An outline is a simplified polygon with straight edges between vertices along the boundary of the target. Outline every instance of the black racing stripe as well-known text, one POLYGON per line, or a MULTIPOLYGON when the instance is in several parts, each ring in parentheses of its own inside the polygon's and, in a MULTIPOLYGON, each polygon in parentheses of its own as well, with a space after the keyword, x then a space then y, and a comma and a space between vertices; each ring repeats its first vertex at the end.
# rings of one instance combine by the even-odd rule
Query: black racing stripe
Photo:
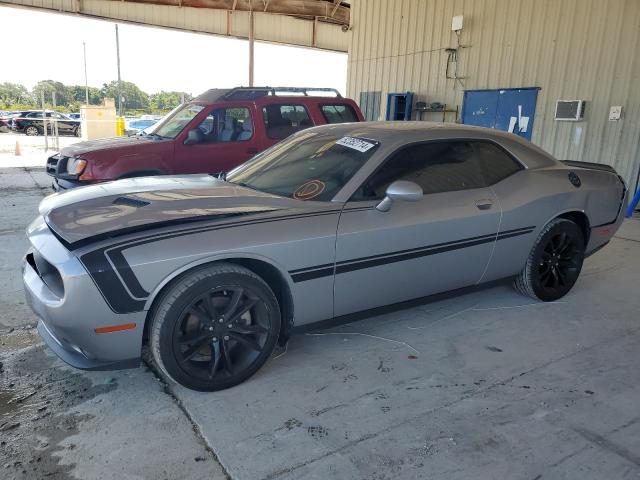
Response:
POLYGON ((141 311, 144 307, 145 301, 133 299, 120 280, 108 260, 103 249, 100 249, 81 256, 80 260, 87 270, 92 279, 108 305, 114 312, 120 314, 131 313, 141 311))
POLYGON ((408 260, 437 254, 470 247, 493 242, 495 241, 495 234, 492 236, 469 241, 454 243, 446 245, 433 246, 404 253, 400 253, 377 257, 366 260, 351 261, 344 264, 338 264, 336 267, 336 274, 345 273, 408 260))
MULTIPOLYGON (((155 231, 163 227, 157 224, 149 225, 146 228, 155 232, 149 235, 112 244, 109 248, 114 248, 123 246, 127 248, 156 241, 162 239, 179 237, 195 233, 200 233, 227 228, 237 227, 280 221, 293 220, 303 218, 328 215, 341 212, 336 209, 332 210, 317 212, 310 212, 269 217, 260 219, 246 220, 234 222, 217 223, 213 225, 207 225, 166 232, 155 231)), ((78 242, 69 244, 72 250, 77 249, 76 245, 78 242)))
MULTIPOLYGON (((512 230, 459 240, 399 251, 337 262, 335 266, 335 274, 346 273, 363 269, 384 265, 461 249, 527 234, 532 232, 536 227, 525 227, 512 230)), ((295 284, 301 282, 333 275, 334 269, 331 263, 318 266, 289 271, 295 284)))
POLYGON ((115 268, 133 296, 137 298, 147 298, 149 294, 142 286, 133 272, 129 264, 123 256, 122 249, 118 249, 111 252, 107 252, 106 254, 111 260, 115 268))
POLYGON ((95 250, 81 256, 81 260, 86 269, 107 303, 115 313, 130 313, 140 311, 144 308, 145 301, 140 299, 146 299, 149 294, 139 282, 122 253, 126 249, 156 241, 205 232, 234 227, 298 219, 340 213, 340 209, 327 211, 295 214, 291 214, 283 216, 204 226, 176 231, 160 233, 137 239, 122 242, 95 250), (127 288, 123 285, 108 259, 112 261, 127 288))
POLYGON ((332 276, 334 272, 334 267, 332 264, 331 266, 319 269, 311 270, 299 273, 292 273, 290 272, 293 282, 297 283, 324 277, 332 276))

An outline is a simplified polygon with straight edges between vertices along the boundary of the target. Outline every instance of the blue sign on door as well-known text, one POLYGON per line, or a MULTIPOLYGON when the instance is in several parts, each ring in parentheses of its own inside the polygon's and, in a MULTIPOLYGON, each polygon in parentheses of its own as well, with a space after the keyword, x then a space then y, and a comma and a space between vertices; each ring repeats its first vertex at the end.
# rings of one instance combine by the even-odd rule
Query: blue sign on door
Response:
POLYGON ((532 130, 539 87, 517 88, 490 90, 465 90, 462 112, 462 122, 466 124, 498 129, 511 132, 530 140, 532 130))

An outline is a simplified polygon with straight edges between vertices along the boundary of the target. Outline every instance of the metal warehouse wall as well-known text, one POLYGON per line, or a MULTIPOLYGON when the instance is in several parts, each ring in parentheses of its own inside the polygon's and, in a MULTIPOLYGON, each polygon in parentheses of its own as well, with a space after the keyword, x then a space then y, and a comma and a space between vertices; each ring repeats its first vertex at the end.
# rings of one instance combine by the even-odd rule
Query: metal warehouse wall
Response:
MULTIPOLYGON (((613 165, 631 186, 635 186, 640 158, 640 0, 353 0, 351 12, 353 30, 349 50, 348 95, 358 100, 362 91, 381 91, 381 119, 385 117, 387 92, 415 91, 419 100, 462 106, 462 89, 525 87, 540 87, 536 110, 532 141, 559 158, 600 162, 613 165), (451 30, 451 22, 454 15, 465 15, 460 44, 471 46, 460 50, 458 75, 464 76, 464 88, 457 82, 444 78, 448 54, 442 48, 456 46, 455 34, 451 30), (559 99, 583 99, 587 101, 585 119, 579 122, 554 122, 555 102, 559 99), (614 105, 623 105, 623 118, 619 121, 608 121, 609 108, 614 105)), ((436 114, 426 114, 425 119, 437 119, 436 114)))

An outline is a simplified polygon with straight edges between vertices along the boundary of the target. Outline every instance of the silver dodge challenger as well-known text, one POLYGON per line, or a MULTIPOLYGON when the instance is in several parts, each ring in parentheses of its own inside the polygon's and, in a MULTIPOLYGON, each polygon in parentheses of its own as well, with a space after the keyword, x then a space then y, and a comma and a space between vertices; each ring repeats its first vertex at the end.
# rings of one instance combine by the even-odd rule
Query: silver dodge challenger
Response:
POLYGON ((627 190, 622 179, 607 165, 560 161, 515 135, 475 127, 417 122, 377 122, 320 126, 299 132, 221 177, 198 175, 135 178, 80 188, 46 197, 40 205, 40 216, 27 228, 31 247, 25 257, 23 275, 27 300, 39 318, 38 333, 65 362, 82 369, 111 369, 138 366, 145 344, 159 370, 170 379, 195 390, 212 391, 231 387, 247 379, 263 365, 279 342, 282 346, 294 330, 327 320, 336 322, 384 307, 496 281, 510 280, 520 293, 550 302, 565 295, 575 284, 585 258, 608 243, 622 222, 627 190))

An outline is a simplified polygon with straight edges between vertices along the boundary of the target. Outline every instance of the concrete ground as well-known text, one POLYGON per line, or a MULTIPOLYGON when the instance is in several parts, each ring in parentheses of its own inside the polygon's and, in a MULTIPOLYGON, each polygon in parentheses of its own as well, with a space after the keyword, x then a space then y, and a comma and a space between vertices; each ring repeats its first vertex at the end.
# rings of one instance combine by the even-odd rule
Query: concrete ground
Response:
POLYGON ((628 220, 608 247, 587 260, 578 285, 562 300, 548 305, 525 298, 504 285, 318 332, 293 336, 287 350, 274 356, 259 373, 243 385, 218 393, 200 393, 161 384, 147 367, 120 372, 82 372, 68 368, 46 350, 30 327, 36 320, 22 302, 19 262, 26 245, 22 230, 32 217, 47 180, 40 170, 17 168, 0 170, 2 220, 0 266, 2 273, 0 335, 0 478, 217 478, 250 479, 347 478, 376 480, 422 478, 465 479, 640 479, 640 298, 635 296, 640 280, 640 220, 628 220))

